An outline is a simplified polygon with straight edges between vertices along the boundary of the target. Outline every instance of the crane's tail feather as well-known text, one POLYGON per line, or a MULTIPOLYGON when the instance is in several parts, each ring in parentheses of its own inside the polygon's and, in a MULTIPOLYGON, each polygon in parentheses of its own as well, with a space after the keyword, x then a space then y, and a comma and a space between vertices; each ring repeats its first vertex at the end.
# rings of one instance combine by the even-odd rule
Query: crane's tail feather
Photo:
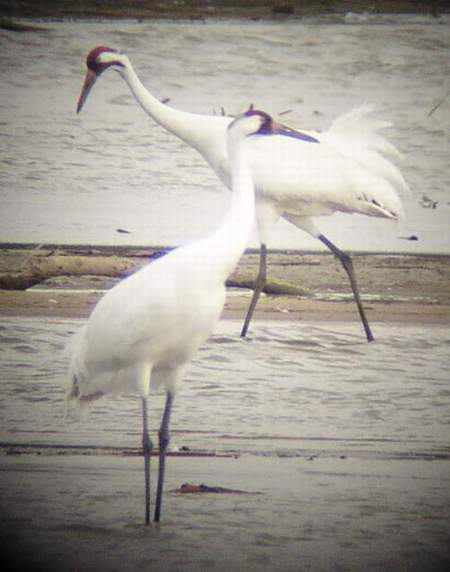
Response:
POLYGON ((333 122, 330 127, 330 131, 345 131, 352 130, 371 131, 383 129, 392 126, 392 123, 371 117, 371 115, 375 109, 375 104, 365 104, 338 116, 333 122))
POLYGON ((401 159, 402 155, 394 145, 379 133, 379 131, 393 126, 391 122, 378 119, 371 116, 375 109, 374 104, 366 104, 339 116, 333 122, 327 132, 334 136, 340 136, 354 139, 355 141, 360 140, 366 147, 382 155, 396 159, 401 159))
POLYGON ((98 390, 92 393, 86 394, 82 394, 80 388, 79 380, 76 374, 72 374, 72 383, 67 392, 66 397, 66 401, 76 400, 80 404, 91 402, 104 396, 105 392, 101 390, 98 390))
POLYGON ((322 139, 353 162, 362 166, 365 178, 361 180, 360 189, 366 189, 369 177, 373 182, 373 188, 377 189, 376 196, 361 199, 360 205, 364 204, 364 212, 370 215, 396 219, 404 217, 403 209, 398 195, 409 196, 410 190, 400 170, 395 164, 403 157, 397 148, 381 134, 380 130, 390 127, 391 123, 372 117, 375 105, 367 104, 350 111, 336 118, 328 131, 324 132, 322 139))
POLYGON ((66 418, 69 403, 74 402, 78 405, 83 405, 100 398, 104 395, 104 391, 96 387, 89 388, 90 383, 85 373, 85 366, 84 361, 86 345, 86 326, 82 326, 79 330, 72 338, 65 349, 65 356, 70 360, 68 376, 68 383, 65 401, 65 416, 66 418))

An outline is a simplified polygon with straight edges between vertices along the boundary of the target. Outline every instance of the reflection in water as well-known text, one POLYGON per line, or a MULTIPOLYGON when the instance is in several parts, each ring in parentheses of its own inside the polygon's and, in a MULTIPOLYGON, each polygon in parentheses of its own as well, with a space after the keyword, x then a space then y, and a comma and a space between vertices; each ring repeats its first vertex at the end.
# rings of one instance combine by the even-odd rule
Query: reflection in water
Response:
MULTIPOLYGON (((354 324, 313 324, 288 322, 258 322, 249 340, 240 339, 238 321, 221 321, 215 334, 197 355, 175 401, 172 429, 172 446, 223 452, 233 451, 293 455, 315 452, 337 453, 350 450, 359 454, 418 454, 449 453, 448 424, 450 417, 450 390, 448 386, 448 355, 450 339, 447 330, 442 327, 378 325, 376 329, 377 341, 371 344, 364 342, 354 324)), ((63 419, 65 383, 64 347, 79 322, 58 320, 2 319, 0 327, 0 356, 2 384, 0 442, 50 446, 138 447, 140 442, 140 403, 133 397, 112 397, 96 401, 91 409, 70 412, 67 419, 63 419)), ((155 432, 159 424, 163 402, 162 395, 155 395, 152 401, 151 426, 155 432)))

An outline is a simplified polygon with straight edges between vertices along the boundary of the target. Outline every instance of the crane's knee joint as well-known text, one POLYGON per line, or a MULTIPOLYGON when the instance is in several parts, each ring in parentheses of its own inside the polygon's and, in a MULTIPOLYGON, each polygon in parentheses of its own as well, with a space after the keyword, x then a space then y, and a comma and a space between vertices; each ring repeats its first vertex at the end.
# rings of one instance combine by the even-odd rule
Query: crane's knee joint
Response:
POLYGON ((160 450, 167 450, 170 441, 170 437, 168 433, 166 432, 160 432, 159 435, 159 446, 160 450))
POLYGON ((342 252, 342 257, 341 259, 343 264, 348 267, 353 269, 353 261, 350 255, 344 252, 342 252))
POLYGON ((153 450, 153 443, 149 435, 148 434, 144 434, 142 442, 144 453, 149 454, 151 454, 153 450))

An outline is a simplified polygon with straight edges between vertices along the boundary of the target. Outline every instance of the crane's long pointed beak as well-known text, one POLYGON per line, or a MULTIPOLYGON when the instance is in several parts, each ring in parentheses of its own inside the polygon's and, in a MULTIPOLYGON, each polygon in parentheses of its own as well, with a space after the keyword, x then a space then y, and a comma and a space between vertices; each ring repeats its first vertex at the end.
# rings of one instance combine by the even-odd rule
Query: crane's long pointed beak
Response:
POLYGON ((284 125, 273 122, 273 130, 274 134, 282 135, 296 139, 306 142, 315 143, 319 143, 318 139, 307 133, 302 131, 293 129, 284 125))
POLYGON ((77 115, 81 111, 88 96, 92 88, 95 83, 98 76, 94 71, 88 69, 82 89, 78 100, 77 109, 77 115))

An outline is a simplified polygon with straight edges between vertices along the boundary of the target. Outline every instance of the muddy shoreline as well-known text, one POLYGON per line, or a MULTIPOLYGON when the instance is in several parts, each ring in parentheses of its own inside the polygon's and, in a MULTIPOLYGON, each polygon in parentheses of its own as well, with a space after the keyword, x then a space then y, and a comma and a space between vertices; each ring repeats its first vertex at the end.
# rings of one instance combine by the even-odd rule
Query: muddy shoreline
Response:
MULTIPOLYGON (((170 249, 170 247, 151 247, 68 245, 0 245, 0 316, 43 316, 85 318, 102 294, 119 280, 170 249)), ((429 255, 358 253, 352 256, 360 288, 371 321, 382 321, 450 324, 450 255, 429 255)), ((358 321, 346 276, 339 262, 329 253, 276 250, 269 252, 268 287, 257 308, 256 319, 358 321)), ((258 266, 258 250, 248 249, 227 284, 229 292, 223 317, 240 318, 245 314, 258 266)))

